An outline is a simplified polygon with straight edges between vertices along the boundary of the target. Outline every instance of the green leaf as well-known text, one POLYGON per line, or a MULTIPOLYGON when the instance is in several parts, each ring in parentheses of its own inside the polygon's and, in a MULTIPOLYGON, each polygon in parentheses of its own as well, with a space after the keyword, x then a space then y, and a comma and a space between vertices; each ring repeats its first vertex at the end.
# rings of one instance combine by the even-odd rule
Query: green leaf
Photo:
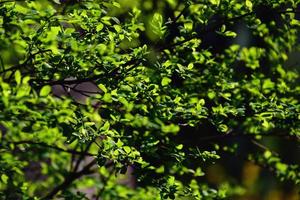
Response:
POLYGON ((290 23, 291 25, 300 27, 300 20, 294 19, 292 19, 290 23))
POLYGON ((153 23, 156 23, 156 25, 161 26, 163 22, 163 18, 161 14, 159 13, 154 13, 153 18, 153 23))
POLYGON ((96 31, 98 32, 102 30, 104 27, 105 26, 101 23, 99 23, 96 27, 96 31))
POLYGON ((53 2, 57 4, 61 4, 60 1, 61 0, 53 0, 53 2))
POLYGON ((204 176, 205 174, 202 170, 202 169, 198 167, 196 170, 195 174, 193 175, 197 177, 204 176))
POLYGON ((40 91, 39 95, 44 97, 48 95, 51 91, 52 90, 51 86, 47 85, 45 87, 44 85, 40 91))
POLYGON ((124 151, 128 154, 131 152, 131 148, 128 146, 123 146, 124 151))
POLYGON ((21 73, 18 69, 15 73, 15 80, 18 85, 21 83, 21 73))
POLYGON ((277 170, 278 170, 283 173, 286 173, 286 171, 288 168, 288 166, 286 164, 278 162, 277 164, 276 162, 276 166, 277 170))
POLYGON ((193 22, 191 21, 186 22, 184 23, 184 27, 187 31, 191 31, 193 28, 193 22))
POLYGON ((231 37, 235 38, 237 35, 235 32, 231 31, 227 31, 223 34, 226 35, 224 36, 231 37))
POLYGON ((179 126, 174 124, 169 124, 171 125, 166 125, 162 126, 162 131, 165 133, 177 133, 180 129, 180 127, 179 126))
POLYGON ((162 82, 161 80, 161 85, 164 86, 169 85, 167 84, 171 83, 171 79, 167 77, 163 77, 162 82))
POLYGON ((114 25, 114 29, 118 32, 116 33, 120 33, 122 31, 122 27, 119 25, 114 25))
POLYGON ((118 100, 120 102, 126 107, 128 107, 128 101, 123 97, 119 97, 118 100))
POLYGON ((267 150, 267 151, 264 152, 264 157, 268 159, 269 158, 273 155, 272 154, 271 152, 267 150))
POLYGON ((153 30, 153 32, 161 38, 162 38, 163 34, 164 36, 165 30, 165 26, 163 24, 163 18, 161 14, 159 13, 155 13, 153 16, 151 23, 151 26, 153 30))
POLYGON ((112 2, 113 5, 118 8, 121 8, 121 5, 117 2, 113 1, 115 2, 112 2))
POLYGON ((99 129, 104 132, 108 131, 110 127, 110 124, 107 120, 102 127, 99 129))
POLYGON ((116 144, 118 148, 119 146, 119 148, 123 146, 124 144, 119 138, 116 144))
POLYGON ((163 165, 158 168, 156 168, 156 171, 155 169, 156 173, 164 173, 165 169, 164 165, 163 165))
POLYGON ((197 111, 200 111, 205 103, 205 100, 204 99, 200 99, 197 104, 196 107, 197 111))
POLYGON ((7 182, 9 178, 6 174, 2 174, 1 177, 1 181, 5 184, 7 184, 7 182))
POLYGON ((219 126, 219 130, 224 133, 226 133, 228 130, 228 126, 224 124, 220 124, 219 126))
POLYGON ((189 63, 187 69, 192 70, 194 68, 194 64, 193 63, 189 63))
POLYGON ((28 83, 30 79, 30 77, 29 76, 25 76, 24 78, 23 76, 22 83, 24 84, 28 84, 28 83))
POLYGON ((73 34, 71 33, 75 32, 75 29, 73 28, 66 28, 64 31, 65 34, 68 35, 73 34))
POLYGON ((170 176, 168 179, 168 184, 170 185, 174 185, 175 183, 175 177, 174 176, 170 176))
POLYGON ((252 11, 253 4, 252 4, 251 0, 246 0, 246 2, 245 3, 247 8, 251 11, 252 11))
POLYGON ((98 87, 105 93, 107 93, 107 87, 106 89, 105 85, 101 84, 98 84, 98 87))
POLYGON ((220 0, 210 0, 210 1, 213 5, 217 5, 217 7, 220 3, 220 0))
POLYGON ((102 99, 104 101, 108 103, 112 103, 112 97, 110 93, 105 93, 102 99))

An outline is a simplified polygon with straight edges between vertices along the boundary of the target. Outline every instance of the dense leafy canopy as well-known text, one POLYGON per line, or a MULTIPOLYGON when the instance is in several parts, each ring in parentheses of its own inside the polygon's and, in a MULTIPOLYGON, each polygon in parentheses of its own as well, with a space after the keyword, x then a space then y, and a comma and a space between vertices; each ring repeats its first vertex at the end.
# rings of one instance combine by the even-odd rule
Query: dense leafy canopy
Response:
POLYGON ((300 112, 299 62, 290 66, 292 52, 300 52, 299 45, 300 15, 299 0, 185 0, 134 0, 107 1, 77 0, 20 0, 16 1, 2 0, 0 4, 0 152, 0 199, 87 199, 93 196, 102 199, 224 199, 242 196, 247 193, 247 183, 252 180, 248 175, 243 184, 232 175, 222 179, 220 169, 209 174, 209 169, 217 163, 229 167, 231 171, 243 169, 248 173, 257 170, 255 164, 267 170, 295 190, 300 183, 299 158, 300 112), (280 155, 283 148, 288 148, 289 157, 280 155), (236 162, 226 162, 234 157, 236 162))

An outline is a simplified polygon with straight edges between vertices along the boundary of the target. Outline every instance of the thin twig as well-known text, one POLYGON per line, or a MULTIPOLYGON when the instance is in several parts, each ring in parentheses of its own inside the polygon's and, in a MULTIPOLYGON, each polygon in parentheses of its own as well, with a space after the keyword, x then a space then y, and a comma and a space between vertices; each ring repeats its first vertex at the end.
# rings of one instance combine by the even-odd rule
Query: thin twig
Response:
POLYGON ((265 151, 268 151, 273 152, 271 153, 275 155, 278 156, 280 155, 278 153, 271 150, 269 148, 255 140, 252 139, 251 142, 252 143, 256 146, 265 151))
POLYGON ((175 24, 184 13, 189 7, 190 6, 188 3, 187 6, 186 4, 184 8, 180 13, 180 14, 176 17, 172 23, 173 24, 175 24))

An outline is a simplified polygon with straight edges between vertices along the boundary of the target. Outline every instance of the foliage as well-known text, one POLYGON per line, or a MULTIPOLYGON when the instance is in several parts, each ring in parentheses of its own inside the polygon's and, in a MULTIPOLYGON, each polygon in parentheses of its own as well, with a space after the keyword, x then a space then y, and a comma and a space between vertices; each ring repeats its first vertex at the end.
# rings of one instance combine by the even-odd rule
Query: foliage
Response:
MULTIPOLYGON (((300 129, 300 103, 299 68, 287 66, 290 54, 299 51, 299 0, 245 0, 205 0, 121 1, 25 0, 13 1, 2 0, 0 4, 0 125, 1 129, 0 164, 0 199, 88 199, 92 196, 104 199, 226 199, 241 196, 245 193, 245 186, 231 177, 215 185, 207 181, 207 168, 217 162, 222 163, 229 157, 235 157, 241 165, 247 160, 269 170, 281 181, 291 183, 295 189, 300 182, 299 159, 289 159, 274 151, 284 146, 275 147, 268 139, 273 138, 290 143, 292 148, 299 145, 300 129), (242 44, 242 33, 236 28, 240 24, 245 26, 253 41, 242 44), (86 83, 97 86, 96 91, 78 86, 86 83), (55 92, 62 85, 64 90, 63 95, 59 95, 55 92), (124 178, 135 185, 124 184, 124 178), (75 98, 73 94, 80 95, 81 99, 75 98)), ((296 147, 290 151, 297 152, 296 147)))

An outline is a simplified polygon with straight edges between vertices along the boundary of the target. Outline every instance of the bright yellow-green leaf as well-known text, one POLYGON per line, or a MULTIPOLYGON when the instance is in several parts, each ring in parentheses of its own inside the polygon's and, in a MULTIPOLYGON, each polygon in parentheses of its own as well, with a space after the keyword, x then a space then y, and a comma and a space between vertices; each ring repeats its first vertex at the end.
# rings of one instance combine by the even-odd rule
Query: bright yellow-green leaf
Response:
POLYGON ((118 138, 116 145, 118 146, 116 147, 121 147, 125 144, 119 139, 118 138))
POLYGON ((292 19, 290 23, 292 25, 296 26, 300 26, 300 20, 294 19, 292 19))
POLYGON ((64 34, 69 35, 74 32, 75 32, 75 29, 73 28, 67 28, 64 30, 64 34))
POLYGON ((197 104, 196 107, 197 111, 200 111, 205 103, 205 100, 204 99, 200 99, 197 104))
POLYGON ((156 173, 164 173, 165 169, 163 164, 162 167, 161 165, 158 169, 157 167, 156 170, 155 169, 156 173))
POLYGON ((194 68, 194 64, 192 63, 190 63, 187 68, 190 70, 194 68))
POLYGON ((180 130, 179 126, 174 124, 169 124, 171 125, 165 125, 162 127, 162 131, 165 133, 176 133, 180 130))
POLYGON ((5 174, 2 174, 1 176, 1 180, 4 184, 8 184, 7 183, 9 177, 5 174))
POLYGON ((112 2, 112 3, 115 7, 120 8, 122 6, 117 2, 112 2))
POLYGON ((245 5, 246 3, 246 7, 250 10, 252 10, 253 5, 251 1, 252 0, 246 0, 245 5))
POLYGON ((269 158, 273 155, 272 154, 270 151, 265 151, 264 153, 264 157, 268 159, 269 158))
POLYGON ((120 25, 114 25, 114 29, 119 33, 123 30, 122 29, 120 25))
POLYGON ((47 96, 51 91, 51 86, 47 85, 45 87, 44 85, 40 91, 39 95, 42 96, 47 96))
POLYGON ((210 2, 214 5, 219 5, 220 4, 220 0, 210 0, 210 2))
POLYGON ((107 89, 106 89, 105 85, 101 84, 98 84, 98 87, 105 93, 107 93, 107 89))
POLYGON ((102 99, 104 101, 108 103, 111 103, 112 102, 112 98, 111 94, 107 93, 105 93, 102 99))
POLYGON ((191 21, 187 21, 189 22, 184 23, 184 28, 189 31, 191 31, 193 28, 193 22, 191 21))
POLYGON ((110 126, 110 124, 107 120, 101 128, 101 131, 105 131, 109 130, 110 126))
POLYGON ((104 27, 105 26, 101 23, 99 23, 96 27, 96 31, 98 32, 102 30, 104 27))
POLYGON ((21 83, 21 73, 18 69, 15 73, 15 80, 18 85, 21 83))
POLYGON ((30 78, 29 76, 25 76, 22 80, 23 85, 24 84, 27 84, 29 82, 30 78))
POLYGON ((227 31, 223 34, 226 35, 224 36, 231 37, 235 38, 237 35, 235 32, 231 31, 227 31))
POLYGON ((222 125, 219 125, 219 128, 221 132, 226 133, 228 130, 228 126, 224 124, 220 124, 222 125))
POLYGON ((123 146, 124 151, 128 154, 131 152, 131 148, 128 146, 123 146))
POLYGON ((286 164, 282 163, 278 163, 280 162, 276 163, 276 167, 279 171, 283 172, 287 172, 286 171, 288 167, 286 164))
POLYGON ((167 84, 171 83, 171 79, 167 77, 164 77, 161 82, 161 85, 164 86, 169 85, 167 84))

